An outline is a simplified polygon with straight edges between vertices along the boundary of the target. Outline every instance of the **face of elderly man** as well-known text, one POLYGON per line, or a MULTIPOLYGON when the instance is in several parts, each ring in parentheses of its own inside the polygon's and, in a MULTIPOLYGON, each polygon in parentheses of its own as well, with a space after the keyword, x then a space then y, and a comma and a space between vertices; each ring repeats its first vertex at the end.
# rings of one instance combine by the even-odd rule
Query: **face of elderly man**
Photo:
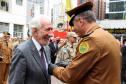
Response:
POLYGON ((51 33, 53 28, 51 23, 50 20, 46 19, 45 17, 41 17, 39 23, 40 21, 40 27, 38 28, 33 28, 32 30, 33 34, 36 39, 41 45, 45 45, 48 44, 50 36, 51 33))
POLYGON ((45 22, 45 25, 41 27, 38 31, 38 35, 37 33, 39 43, 43 45, 44 45, 48 44, 50 36, 51 30, 52 32, 52 27, 51 23, 47 22, 46 24, 45 22))

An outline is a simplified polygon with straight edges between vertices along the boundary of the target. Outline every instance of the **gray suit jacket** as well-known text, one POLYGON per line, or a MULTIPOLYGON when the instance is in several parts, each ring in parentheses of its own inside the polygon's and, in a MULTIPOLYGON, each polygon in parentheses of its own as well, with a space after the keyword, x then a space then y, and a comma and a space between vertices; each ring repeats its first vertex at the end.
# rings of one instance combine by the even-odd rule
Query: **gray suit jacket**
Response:
MULTIPOLYGON (((48 74, 48 76, 44 74, 42 65, 40 60, 40 56, 32 40, 29 40, 19 45, 18 46, 15 50, 13 54, 13 57, 12 62, 10 67, 9 78, 9 84, 51 84, 50 76, 48 74)), ((48 46, 46 46, 44 47, 46 58, 48 63, 50 63, 51 59, 50 61, 50 51, 48 46)))

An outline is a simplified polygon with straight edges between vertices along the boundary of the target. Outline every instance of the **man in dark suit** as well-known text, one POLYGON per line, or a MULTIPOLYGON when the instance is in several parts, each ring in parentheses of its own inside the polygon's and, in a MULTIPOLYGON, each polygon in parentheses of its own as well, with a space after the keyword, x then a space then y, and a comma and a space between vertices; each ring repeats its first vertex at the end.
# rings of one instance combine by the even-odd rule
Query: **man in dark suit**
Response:
POLYGON ((45 46, 48 44, 49 38, 51 36, 49 36, 52 29, 52 25, 50 21, 47 17, 43 15, 43 16, 34 17, 30 22, 30 25, 29 25, 32 32, 32 38, 25 42, 17 46, 17 47, 14 52, 12 62, 10 68, 9 79, 8 83, 11 84, 51 84, 50 75, 49 77, 48 70, 48 65, 50 62, 50 51, 48 46, 45 46))
POLYGON ((55 55, 58 50, 58 43, 60 39, 61 38, 55 38, 51 39, 51 42, 49 44, 49 45, 51 52, 51 62, 54 63, 55 63, 56 56, 55 55))
POLYGON ((122 84, 123 84, 124 81, 124 84, 126 83, 126 39, 123 40, 123 45, 121 50, 122 52, 122 64, 121 77, 122 84))

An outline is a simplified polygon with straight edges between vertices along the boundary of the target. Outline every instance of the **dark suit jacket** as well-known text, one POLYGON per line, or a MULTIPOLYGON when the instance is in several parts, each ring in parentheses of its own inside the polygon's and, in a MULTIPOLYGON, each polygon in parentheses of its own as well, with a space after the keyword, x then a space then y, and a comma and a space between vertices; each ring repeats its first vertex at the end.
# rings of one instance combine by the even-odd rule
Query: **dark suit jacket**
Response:
MULTIPOLYGON (((9 80, 9 82, 8 80, 9 84, 51 84, 50 76, 48 74, 48 76, 44 74, 42 65, 40 60, 40 56, 32 40, 29 40, 25 42, 20 45, 18 45, 18 46, 15 50, 13 54, 13 56, 12 63, 10 67, 9 80)), ((48 46, 44 47, 44 49, 46 54, 47 62, 50 63, 50 51, 48 46)))
POLYGON ((54 63, 55 63, 56 56, 55 55, 55 54, 58 50, 58 46, 57 43, 55 48, 54 43, 54 42, 50 42, 49 45, 51 52, 51 62, 54 63))
POLYGON ((122 48, 122 64, 126 65, 126 47, 125 44, 122 48))
POLYGON ((123 46, 121 52, 122 50, 122 63, 121 76, 121 80, 126 82, 126 46, 125 45, 123 46))

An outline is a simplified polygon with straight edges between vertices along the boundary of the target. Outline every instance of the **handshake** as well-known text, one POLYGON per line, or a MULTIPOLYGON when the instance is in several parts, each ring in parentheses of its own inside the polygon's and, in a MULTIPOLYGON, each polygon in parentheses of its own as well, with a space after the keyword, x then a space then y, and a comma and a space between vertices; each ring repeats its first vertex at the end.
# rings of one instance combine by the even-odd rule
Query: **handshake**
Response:
POLYGON ((56 66, 66 67, 69 63, 70 62, 62 61, 54 64, 58 65, 56 66))
POLYGON ((65 68, 69 63, 70 62, 62 61, 54 64, 50 63, 48 68, 49 70, 49 74, 52 75, 53 73, 53 69, 56 67, 64 67, 65 68))

